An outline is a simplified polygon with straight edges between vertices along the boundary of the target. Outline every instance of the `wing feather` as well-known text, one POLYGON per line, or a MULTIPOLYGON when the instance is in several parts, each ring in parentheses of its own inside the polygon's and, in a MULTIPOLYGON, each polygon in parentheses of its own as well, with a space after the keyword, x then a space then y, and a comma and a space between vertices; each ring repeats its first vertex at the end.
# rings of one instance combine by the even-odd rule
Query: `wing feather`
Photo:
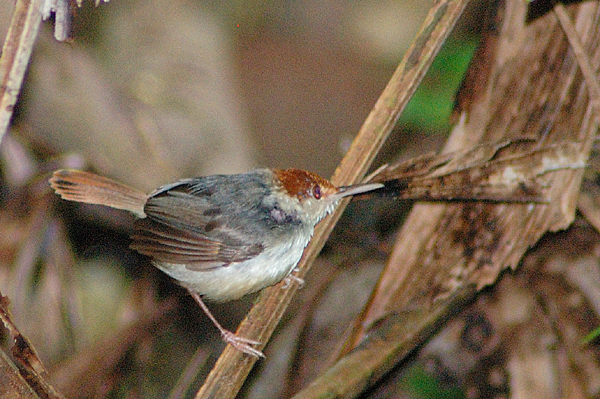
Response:
POLYGON ((156 196, 149 198, 144 210, 147 217, 136 221, 131 247, 142 254, 147 255, 160 262, 185 264, 188 269, 203 271, 226 266, 232 263, 241 262, 260 254, 264 248, 258 243, 246 240, 230 227, 227 216, 215 211, 215 205, 210 203, 210 199, 195 192, 190 192, 190 184, 184 181, 181 185, 174 185, 167 191, 158 191, 156 196))

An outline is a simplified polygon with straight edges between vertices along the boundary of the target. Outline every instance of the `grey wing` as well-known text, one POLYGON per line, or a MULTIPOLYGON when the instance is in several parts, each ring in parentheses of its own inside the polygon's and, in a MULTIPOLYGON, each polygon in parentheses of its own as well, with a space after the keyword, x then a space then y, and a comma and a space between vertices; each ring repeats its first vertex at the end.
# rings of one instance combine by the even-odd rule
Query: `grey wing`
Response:
POLYGON ((247 260, 261 253, 264 249, 261 244, 249 241, 229 226, 226 215, 222 215, 220 208, 196 193, 185 192, 185 183, 175 191, 160 192, 158 196, 149 198, 145 208, 146 218, 137 220, 132 240, 131 248, 160 262, 183 264, 190 270, 207 270, 247 260))

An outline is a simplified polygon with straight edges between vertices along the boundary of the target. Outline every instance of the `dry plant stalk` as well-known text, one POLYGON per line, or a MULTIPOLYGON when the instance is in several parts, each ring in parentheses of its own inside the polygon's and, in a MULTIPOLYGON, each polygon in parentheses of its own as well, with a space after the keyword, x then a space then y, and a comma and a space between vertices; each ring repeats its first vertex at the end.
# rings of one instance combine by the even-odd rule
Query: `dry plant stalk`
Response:
MULTIPOLYGON (((478 289, 495 282, 502 269, 516 267, 526 250, 547 232, 565 228, 572 222, 583 169, 565 169, 544 174, 539 182, 547 188, 548 204, 500 204, 484 203, 424 204, 415 206, 403 226, 391 258, 367 306, 358 320, 335 365, 295 397, 354 397, 371 385, 427 338, 451 311, 473 296, 478 289)), ((522 138, 532 139, 542 147, 568 142, 578 147, 579 160, 587 160, 598 128, 597 113, 578 62, 561 27, 552 13, 525 24, 527 3, 516 0, 503 2, 492 20, 495 27, 483 40, 459 98, 458 122, 445 150, 471 147, 473 143, 485 143, 522 138)), ((600 7, 595 1, 571 6, 570 10, 583 46, 595 65, 600 57, 599 35, 600 7)), ((542 164, 550 161, 542 156, 542 164)))
POLYGON ((540 178, 547 173, 562 169, 576 169, 585 167, 587 158, 581 151, 581 143, 559 143, 551 145, 541 146, 535 140, 517 140, 497 143, 479 145, 460 151, 416 158, 381 168, 368 179, 372 182, 385 182, 391 196, 398 199, 413 199, 427 201, 465 200, 470 201, 479 200, 503 202, 530 202, 545 203, 549 201, 547 194, 547 186, 543 185, 540 178))
MULTIPOLYGON (((415 39, 359 132, 350 149, 339 165, 331 180, 334 185, 348 185, 361 180, 381 147, 391 132, 398 118, 467 4, 468 0, 440 0, 434 4, 415 39)), ((236 333, 250 339, 266 343, 275 329, 297 288, 295 284, 283 291, 280 285, 265 289, 261 294, 258 301, 240 325, 236 333)), ((228 346, 221 355, 204 384, 198 392, 195 398, 232 398, 236 396, 256 360, 248 357, 228 346)), ((298 266, 299 270, 298 277, 303 277, 318 254, 347 204, 346 200, 337 208, 336 212, 319 224, 298 266)))
POLYGON ((20 92, 26 69, 28 65, 33 47, 41 24, 41 12, 42 0, 17 0, 11 23, 0 56, 0 144, 8 129, 15 105, 20 92))
MULTIPOLYGON (((3 385, 8 390, 4 392, 3 397, 8 397, 8 394, 21 394, 36 397, 27 387, 34 391, 40 398, 57 399, 63 398, 63 396, 55 390, 51 384, 47 381, 48 373, 32 345, 25 336, 23 336, 13 321, 8 307, 9 303, 8 298, 3 296, 0 292, 0 319, 9 333, 11 338, 14 342, 12 353, 20 370, 20 374, 24 379, 17 378, 15 374, 12 378, 12 373, 0 373, 0 379, 10 378, 13 380, 10 382, 5 380, 3 385), (9 391, 12 387, 14 391, 9 391)), ((2 352, 4 363, 3 369, 10 371, 8 358, 2 352)))
MULTIPOLYGON (((416 206, 404 227, 393 256, 368 306, 357 324, 344 352, 360 344, 359 348, 298 397, 312 397, 327 392, 346 397, 358 394, 426 338, 453 306, 472 296, 478 288, 494 282, 502 269, 515 266, 527 248, 546 232, 566 227, 571 222, 582 173, 579 169, 588 157, 593 137, 597 130, 597 121, 575 59, 568 51, 568 43, 556 21, 547 15, 529 26, 524 25, 524 2, 508 1, 495 22, 502 27, 500 37, 485 41, 479 70, 486 73, 470 77, 481 84, 472 86, 469 100, 462 96, 460 120, 446 149, 460 151, 449 158, 446 154, 430 158, 429 168, 420 178, 429 180, 436 190, 446 185, 446 179, 460 179, 466 191, 476 184, 485 184, 509 169, 529 174, 529 185, 512 187, 517 194, 546 204, 503 204, 477 203, 416 206), (473 142, 502 143, 480 148, 494 148, 488 158, 479 159, 477 166, 490 174, 473 176, 472 149, 458 150, 471 147, 473 142), (548 58, 547 65, 538 61, 548 58)), ((335 184, 350 184, 363 176, 465 5, 467 1, 438 1, 416 40, 331 181, 335 184)), ((239 333, 265 342, 271 334, 296 289, 286 291, 274 286, 262 294, 261 299, 240 327, 239 333)), ((254 362, 228 347, 198 396, 234 397, 254 362)), ((598 47, 598 5, 589 3, 574 7, 578 30, 585 49, 590 52, 598 47)), ((0 68, 4 88, 0 120, 8 125, 10 111, 20 87, 19 76, 9 75, 4 56, 0 68)), ((301 264, 303 276, 316 256, 343 209, 320 227, 301 264)), ((2 55, 18 55, 21 64, 30 58, 14 41, 2 55)), ((394 176, 401 164, 381 171, 375 179, 394 176)), ((24 36, 35 39, 39 22, 36 18, 24 36)), ((599 59, 598 53, 590 53, 593 60, 599 59)))
POLYGON ((11 397, 27 399, 36 399, 40 397, 34 392, 21 375, 8 356, 2 351, 0 351, 0 397, 11 397))
MULTIPOLYGON (((493 283, 503 268, 516 266, 526 249, 535 243, 543 233, 564 228, 571 223, 583 170, 562 170, 548 175, 544 184, 549 187, 549 204, 528 205, 479 203, 475 204, 420 205, 414 209, 403 229, 386 273, 393 273, 383 277, 363 321, 369 323, 384 317, 391 307, 396 309, 409 305, 413 310, 419 303, 428 307, 470 285, 481 287, 493 283), (413 229, 425 220, 435 233, 426 235, 413 229), (410 272, 413 267, 419 270, 418 277, 410 272)), ((524 25, 525 5, 519 2, 508 2, 501 22, 502 30, 493 59, 479 60, 493 65, 487 84, 473 92, 471 105, 462 110, 461 121, 456 127, 448 147, 464 146, 467 140, 485 142, 525 136, 536 139, 543 146, 569 141, 579 146, 581 160, 587 159, 597 127, 587 91, 577 62, 568 48, 568 41, 551 14, 528 25, 524 25), (543 66, 540 59, 549 59, 543 66), (540 65, 537 69, 527 66, 540 65)), ((586 48, 597 50, 597 4, 587 3, 574 8, 582 37, 587 39, 586 48)), ((358 328, 355 343, 366 333, 358 328)))

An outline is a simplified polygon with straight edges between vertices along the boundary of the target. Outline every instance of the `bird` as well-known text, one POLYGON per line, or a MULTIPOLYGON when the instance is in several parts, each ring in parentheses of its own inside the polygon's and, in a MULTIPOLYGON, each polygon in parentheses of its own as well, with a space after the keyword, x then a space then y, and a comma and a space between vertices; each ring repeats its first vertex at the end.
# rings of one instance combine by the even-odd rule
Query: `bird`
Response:
POLYGON ((186 288, 220 333, 224 341, 243 353, 259 358, 265 355, 255 347, 261 343, 237 335, 221 326, 202 299, 219 302, 234 300, 276 284, 282 281, 301 280, 291 274, 296 267, 313 234, 315 226, 326 216, 334 210, 342 198, 377 191, 385 186, 380 183, 368 183, 338 187, 318 175, 299 169, 258 169, 238 174, 207 176, 183 179, 160 187, 149 194, 108 178, 88 172, 62 168, 54 172, 49 182, 54 191, 65 200, 106 206, 131 212, 136 216, 130 247, 134 250, 151 258, 154 265, 186 288))

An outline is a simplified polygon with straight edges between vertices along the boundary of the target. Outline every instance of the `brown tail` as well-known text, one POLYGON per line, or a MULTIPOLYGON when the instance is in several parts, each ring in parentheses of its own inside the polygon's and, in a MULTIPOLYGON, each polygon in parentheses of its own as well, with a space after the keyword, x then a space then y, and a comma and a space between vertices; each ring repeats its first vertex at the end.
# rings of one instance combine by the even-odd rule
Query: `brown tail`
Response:
POLYGON ((90 173, 74 170, 63 169, 55 171, 49 182, 52 188, 64 199, 77 202, 102 205, 110 207, 129 211, 142 218, 146 216, 144 209, 147 199, 147 195, 140 191, 107 178, 90 173))

